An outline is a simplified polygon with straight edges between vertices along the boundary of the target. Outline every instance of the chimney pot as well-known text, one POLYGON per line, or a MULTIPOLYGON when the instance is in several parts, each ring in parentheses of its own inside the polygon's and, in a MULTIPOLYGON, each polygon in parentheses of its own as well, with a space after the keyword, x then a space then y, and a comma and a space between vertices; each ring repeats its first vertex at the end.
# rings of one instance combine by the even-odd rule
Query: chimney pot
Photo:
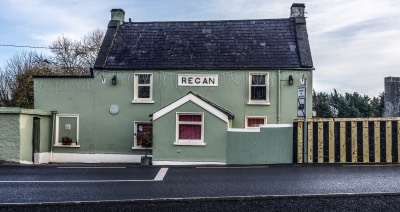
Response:
POLYGON ((291 12, 290 17, 304 17, 305 4, 303 3, 293 3, 291 7, 291 12))
POLYGON ((115 20, 119 21, 120 24, 123 24, 125 16, 125 13, 123 9, 112 9, 111 12, 111 20, 115 20))

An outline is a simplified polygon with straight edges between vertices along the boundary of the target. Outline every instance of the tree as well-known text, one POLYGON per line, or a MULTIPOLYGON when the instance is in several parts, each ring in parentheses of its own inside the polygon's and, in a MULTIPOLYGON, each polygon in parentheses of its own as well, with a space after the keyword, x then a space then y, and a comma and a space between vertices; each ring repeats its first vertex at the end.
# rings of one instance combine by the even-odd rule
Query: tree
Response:
POLYGON ((56 73, 45 61, 47 61, 44 56, 35 52, 23 52, 20 54, 15 54, 12 58, 7 61, 4 69, 0 74, 0 105, 6 107, 14 107, 33 108, 33 75, 55 75, 56 73))
POLYGON ((384 92, 381 93, 377 96, 379 97, 373 97, 372 101, 371 99, 371 104, 373 108, 373 111, 374 117, 383 117, 384 107, 384 92))
POLYGON ((369 117, 382 117, 383 106, 384 104, 382 94, 377 98, 370 99, 367 95, 361 95, 356 92, 352 93, 347 93, 347 92, 343 95, 339 93, 334 88, 334 92, 329 94, 320 92, 320 93, 313 92, 313 110, 317 112, 317 117, 326 118, 346 118, 369 117))
POLYGON ((90 67, 93 66, 104 35, 104 31, 97 29, 85 35, 81 41, 74 41, 66 36, 61 36, 50 45, 51 50, 54 56, 48 55, 47 56, 33 52, 23 52, 20 54, 16 54, 6 62, 6 65, 0 71, 0 106, 5 107, 14 107, 33 108, 34 104, 33 91, 33 75, 87 75, 90 67))
POLYGON ((314 89, 313 91, 313 109, 320 118, 329 118, 333 117, 333 114, 332 109, 329 102, 329 94, 322 92, 316 93, 314 89))
POLYGON ((97 29, 87 34, 83 37, 81 41, 73 40, 67 36, 62 35, 54 41, 53 41, 49 47, 54 55, 54 60, 57 64, 64 74, 71 75, 88 75, 89 68, 93 66, 96 58, 104 36, 104 30, 97 29))

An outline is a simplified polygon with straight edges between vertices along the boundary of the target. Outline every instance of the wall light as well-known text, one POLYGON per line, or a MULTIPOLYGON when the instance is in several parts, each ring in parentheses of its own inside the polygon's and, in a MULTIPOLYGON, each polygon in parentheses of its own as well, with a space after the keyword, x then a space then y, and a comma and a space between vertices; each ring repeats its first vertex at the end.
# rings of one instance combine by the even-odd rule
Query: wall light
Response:
POLYGON ((114 75, 111 82, 112 82, 112 85, 116 85, 117 83, 117 79, 116 75, 114 75))
POLYGON ((292 74, 291 76, 290 74, 288 79, 289 85, 293 85, 293 79, 292 74))

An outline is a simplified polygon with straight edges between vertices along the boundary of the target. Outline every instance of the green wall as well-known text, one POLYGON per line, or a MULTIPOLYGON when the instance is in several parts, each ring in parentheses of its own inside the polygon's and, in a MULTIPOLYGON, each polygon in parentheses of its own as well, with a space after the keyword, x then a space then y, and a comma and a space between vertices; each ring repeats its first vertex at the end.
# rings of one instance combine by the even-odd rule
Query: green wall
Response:
POLYGON ((260 127, 260 132, 238 132, 228 131, 227 157, 227 164, 274 164, 293 163, 293 127, 287 127, 269 128, 260 127))
POLYGON ((20 137, 19 124, 20 126, 19 114, 8 114, 0 113, 0 161, 4 161, 19 162, 20 150, 20 137))
POLYGON ((51 112, 31 109, 11 108, 0 108, 0 123, 2 127, 0 129, 0 160, 15 162, 32 162, 32 150, 33 128, 33 118, 37 117, 41 119, 40 125, 40 142, 39 153, 46 153, 50 152, 51 132, 52 121, 51 112))
POLYGON ((227 132, 228 124, 192 102, 187 102, 187 103, 179 107, 154 121, 153 124, 153 144, 153 161, 171 161, 194 162, 226 162, 226 152, 227 132), (205 146, 190 146, 174 145, 176 137, 176 112, 200 112, 204 113, 204 138, 205 146))
MULTIPOLYGON (((312 87, 312 71, 280 71, 275 70, 265 71, 269 73, 269 92, 271 105, 248 105, 248 81, 249 71, 231 71, 227 70, 219 71, 100 71, 96 70, 94 78, 35 78, 34 82, 35 102, 35 108, 58 112, 58 114, 79 114, 79 132, 80 148, 53 147, 53 152, 92 153, 144 154, 145 150, 132 150, 134 135, 134 121, 149 121, 152 113, 184 96, 190 91, 199 94, 204 97, 235 114, 232 126, 234 128, 244 128, 245 116, 267 116, 268 125, 278 123, 278 94, 281 93, 280 123, 291 123, 296 116, 297 100, 297 87, 299 80, 304 74, 307 78, 309 88, 312 87), (153 73, 153 104, 144 104, 132 103, 134 92, 134 73, 153 73), (219 87, 197 87, 177 86, 178 74, 219 74, 219 87), (119 113, 115 115, 110 114, 109 107, 114 104, 118 105, 119 113), (289 75, 293 75, 295 85, 289 86, 287 80, 289 75), (117 78, 117 85, 111 85, 111 79, 115 74, 117 78), (106 83, 101 83, 104 78, 106 83)), ((166 127, 158 124, 156 130, 166 127)), ((308 89, 308 95, 311 96, 312 89, 308 89)), ((309 97, 309 106, 312 100, 309 97)), ((259 70, 250 72, 263 72, 259 70)), ((225 127, 222 131, 226 133, 225 127)), ((311 113, 311 106, 308 111, 311 113)))

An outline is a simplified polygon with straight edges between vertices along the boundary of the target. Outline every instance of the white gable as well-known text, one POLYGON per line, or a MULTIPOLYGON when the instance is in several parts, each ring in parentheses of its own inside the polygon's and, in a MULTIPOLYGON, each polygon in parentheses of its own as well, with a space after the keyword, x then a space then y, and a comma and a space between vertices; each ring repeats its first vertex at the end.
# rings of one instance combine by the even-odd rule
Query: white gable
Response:
POLYGON ((188 93, 187 95, 181 98, 169 105, 161 109, 153 114, 153 121, 156 120, 161 117, 175 109, 190 101, 204 109, 219 118, 227 123, 228 123, 228 116, 219 110, 209 104, 191 93, 188 93))

